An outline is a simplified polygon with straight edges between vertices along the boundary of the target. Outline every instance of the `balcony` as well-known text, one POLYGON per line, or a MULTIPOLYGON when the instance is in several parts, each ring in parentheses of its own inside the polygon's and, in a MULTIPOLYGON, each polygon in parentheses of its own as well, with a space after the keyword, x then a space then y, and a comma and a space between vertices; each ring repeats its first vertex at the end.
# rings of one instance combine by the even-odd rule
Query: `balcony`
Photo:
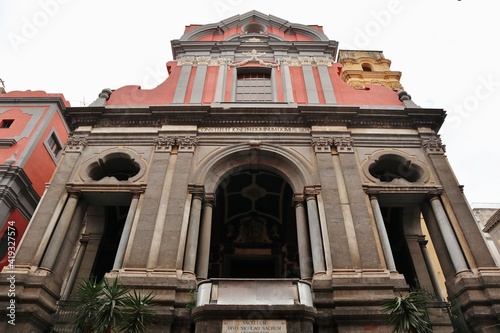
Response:
POLYGON ((199 284, 196 307, 212 304, 223 305, 301 305, 313 307, 311 287, 308 283, 295 279, 209 279, 199 284))

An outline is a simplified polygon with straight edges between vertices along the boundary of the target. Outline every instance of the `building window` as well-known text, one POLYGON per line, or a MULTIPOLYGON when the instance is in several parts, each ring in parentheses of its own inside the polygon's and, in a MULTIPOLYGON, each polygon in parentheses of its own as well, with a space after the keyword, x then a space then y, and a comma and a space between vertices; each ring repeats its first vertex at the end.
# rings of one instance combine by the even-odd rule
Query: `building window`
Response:
POLYGON ((239 68, 237 74, 236 97, 236 102, 273 102, 272 93, 271 70, 270 68, 239 68))
POLYGON ((45 145, 47 149, 48 149, 52 156, 56 162, 60 155, 62 153, 63 147, 57 135, 53 130, 47 139, 46 138, 45 145))
POLYGON ((364 71, 371 72, 373 70, 371 65, 366 63, 362 64, 362 70, 364 71))
POLYGON ((5 119, 0 121, 0 128, 7 128, 11 127, 12 123, 13 125, 14 120, 12 119, 5 119))

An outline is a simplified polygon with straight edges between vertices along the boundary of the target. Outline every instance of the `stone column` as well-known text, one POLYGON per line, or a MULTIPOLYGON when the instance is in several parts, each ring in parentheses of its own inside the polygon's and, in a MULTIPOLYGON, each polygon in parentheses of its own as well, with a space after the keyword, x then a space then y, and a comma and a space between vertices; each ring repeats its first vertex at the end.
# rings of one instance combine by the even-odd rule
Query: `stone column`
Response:
POLYGON ((88 236, 82 236, 80 241, 80 245, 74 264, 72 268, 65 287, 61 297, 62 300, 67 300, 72 290, 80 269, 86 250, 89 239, 88 236))
POLYGON ((201 279, 207 279, 208 275, 209 262, 210 250, 211 236, 212 224, 212 213, 215 199, 213 194, 205 197, 205 202, 203 210, 201 225, 201 229, 200 238, 198 249, 198 254, 196 262, 196 276, 201 279))
POLYGON ((300 273, 301 279, 311 279, 313 274, 311 262, 312 257, 310 243, 308 235, 309 234, 307 225, 307 221, 303 198, 302 196, 296 196, 295 201, 296 221, 297 229, 298 247, 299 257, 300 273))
POLYGON ((464 257, 460 246, 449 221, 445 211, 438 196, 433 194, 430 199, 430 203, 438 224, 440 230, 447 248, 456 273, 468 270, 468 267, 464 257))
MULTIPOLYGON (((406 244, 410 255, 411 261, 413 265, 414 271, 419 288, 430 291, 433 290, 433 286, 429 272, 427 263, 426 263, 421 250, 420 240, 425 236, 414 234, 412 235, 405 235, 406 244)), ((404 222, 407 223, 406 219, 404 222)))
POLYGON ((440 301, 444 301, 444 297, 440 288, 436 273, 428 252, 426 245, 428 241, 424 239, 419 239, 418 243, 419 242, 422 253, 423 258, 434 290, 437 297, 440 301))
POLYGON ((323 244, 321 231, 320 227, 318 210, 315 195, 315 193, 306 193, 306 197, 308 220, 310 238, 312 254, 314 274, 321 274, 326 272, 325 263, 325 259, 323 249, 323 244))
POLYGON ((53 234, 46 252, 40 266, 47 269, 51 271, 54 267, 55 262, 60 251, 63 243, 65 239, 74 214, 78 204, 79 194, 77 193, 71 193, 66 203, 53 234))
POLYGON ((126 249, 129 239, 132 226, 140 195, 137 193, 135 193, 130 206, 127 215, 123 230, 121 236, 115 259, 113 266, 113 270, 117 270, 122 267, 123 261, 125 254, 126 249))
POLYGON ((193 193, 193 199, 192 199, 190 216, 188 228, 188 232, 186 245, 184 257, 184 271, 189 272, 194 274, 195 272, 196 259, 198 243, 201 210, 203 194, 200 190, 200 192, 193 193))
POLYGON ((378 201, 377 196, 373 194, 370 194, 369 197, 375 219, 378 232, 382 246, 387 267, 391 271, 397 271, 394 260, 391 247, 388 236, 384 221, 382 215, 378 201))

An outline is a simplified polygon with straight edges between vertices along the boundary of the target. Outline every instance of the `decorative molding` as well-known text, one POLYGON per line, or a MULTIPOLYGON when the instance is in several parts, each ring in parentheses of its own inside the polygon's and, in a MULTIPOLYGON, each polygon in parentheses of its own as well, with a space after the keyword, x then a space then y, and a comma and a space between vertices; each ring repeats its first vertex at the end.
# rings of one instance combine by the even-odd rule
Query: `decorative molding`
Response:
POLYGON ((65 147, 65 152, 82 152, 85 147, 88 143, 88 139, 87 137, 75 136, 70 136, 67 141, 65 147))
POLYGON ((141 179, 146 173, 148 163, 140 153, 132 149, 124 147, 113 147, 106 150, 95 153, 88 159, 82 163, 79 171, 80 179, 87 184, 113 184, 111 185, 128 183, 130 184, 141 180, 141 179), (113 174, 108 174, 110 162, 116 165, 117 159, 123 168, 122 171, 126 171, 128 177, 125 179, 123 173, 121 179, 117 179, 113 174), (135 169, 136 172, 130 171, 135 169))
POLYGON ((199 127, 198 130, 201 133, 263 133, 267 133, 271 132, 282 133, 284 132, 289 133, 310 133, 310 128, 306 127, 302 127, 270 126, 245 126, 247 127, 239 126, 232 127, 199 127))
POLYGON ((213 58, 209 56, 184 56, 177 59, 178 65, 182 66, 183 65, 187 65, 196 66, 201 65, 214 66, 218 66, 222 64, 230 63, 231 59, 223 57, 215 58, 213 58))
POLYGON ((39 196, 33 187, 31 181, 22 168, 10 165, 0 165, 0 202, 2 202, 11 209, 17 208, 26 219, 30 220, 40 200, 39 196))
POLYGON ((0 148, 8 148, 16 144, 17 142, 17 140, 13 138, 4 138, 0 139, 0 148))
POLYGON ((290 66, 301 66, 306 65, 317 66, 319 65, 332 66, 332 59, 328 57, 320 57, 309 56, 305 57, 299 57, 295 58, 289 57, 284 57, 276 60, 280 64, 284 63, 290 66))
POLYGON ((251 38, 249 38, 246 42, 254 43, 261 42, 263 41, 259 38, 253 37, 251 38))
POLYGON ((436 137, 433 137, 428 139, 422 140, 422 147, 424 147, 429 154, 442 154, 446 152, 445 147, 446 149, 446 146, 442 144, 442 142, 440 138, 436 137))
POLYGON ((500 209, 499 209, 489 218, 485 225, 483 229, 483 232, 488 232, 488 233, 493 230, 496 226, 500 225, 500 209))
POLYGON ((239 67, 244 65, 248 63, 249 62, 258 62, 260 65, 268 67, 278 67, 280 63, 274 62, 268 62, 260 59, 258 58, 267 54, 264 52, 258 52, 254 49, 250 52, 242 52, 242 54, 249 57, 249 58, 239 62, 234 62, 229 65, 232 67, 239 67))

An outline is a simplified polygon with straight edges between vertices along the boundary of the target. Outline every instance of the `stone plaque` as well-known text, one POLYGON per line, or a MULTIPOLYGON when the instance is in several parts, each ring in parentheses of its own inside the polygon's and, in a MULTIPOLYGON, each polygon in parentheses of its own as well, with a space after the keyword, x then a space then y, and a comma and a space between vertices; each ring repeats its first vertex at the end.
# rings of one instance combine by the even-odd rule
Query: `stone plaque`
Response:
POLYGON ((286 320, 223 320, 222 329, 222 333, 287 333, 286 324, 286 320))

